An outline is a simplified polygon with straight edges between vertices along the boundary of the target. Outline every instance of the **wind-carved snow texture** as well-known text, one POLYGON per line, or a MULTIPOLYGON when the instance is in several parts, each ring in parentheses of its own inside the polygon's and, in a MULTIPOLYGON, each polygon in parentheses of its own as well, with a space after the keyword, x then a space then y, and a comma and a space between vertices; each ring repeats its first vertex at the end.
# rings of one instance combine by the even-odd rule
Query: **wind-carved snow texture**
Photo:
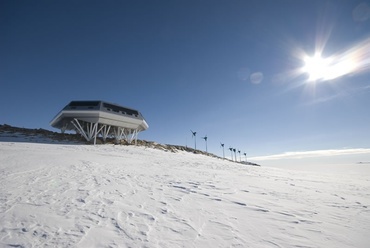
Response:
POLYGON ((245 166, 197 154, 183 152, 173 153, 141 147, 104 145, 98 146, 0 142, 0 246, 11 247, 210 247, 353 247, 364 248, 370 245, 370 181, 367 175, 330 175, 245 166))

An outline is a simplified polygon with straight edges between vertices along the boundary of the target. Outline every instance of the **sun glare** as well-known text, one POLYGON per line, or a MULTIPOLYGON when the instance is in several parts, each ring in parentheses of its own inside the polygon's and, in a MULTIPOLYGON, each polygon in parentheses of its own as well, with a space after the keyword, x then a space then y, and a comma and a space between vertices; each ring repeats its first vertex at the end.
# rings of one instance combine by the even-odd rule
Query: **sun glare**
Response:
POLYGON ((348 56, 344 56, 341 58, 336 58, 332 57, 328 58, 323 58, 320 54, 316 54, 312 57, 305 57, 304 60, 305 65, 302 68, 302 72, 308 74, 308 81, 322 81, 331 80, 342 76, 350 73, 355 70, 356 65, 353 59, 348 56))
POLYGON ((299 70, 298 74, 304 74, 308 75, 308 81, 312 82, 332 80, 346 75, 353 74, 370 71, 370 37, 357 44, 351 48, 343 52, 334 54, 329 57, 323 57, 321 53, 322 49, 317 49, 317 50, 314 56, 309 56, 303 51, 298 55, 301 60, 304 64, 299 70))
POLYGON ((303 68, 302 67, 303 72, 308 74, 309 78, 309 81, 313 81, 325 78, 331 69, 330 66, 330 59, 325 59, 320 56, 322 55, 317 54, 313 57, 306 57, 304 60, 305 64, 303 68))

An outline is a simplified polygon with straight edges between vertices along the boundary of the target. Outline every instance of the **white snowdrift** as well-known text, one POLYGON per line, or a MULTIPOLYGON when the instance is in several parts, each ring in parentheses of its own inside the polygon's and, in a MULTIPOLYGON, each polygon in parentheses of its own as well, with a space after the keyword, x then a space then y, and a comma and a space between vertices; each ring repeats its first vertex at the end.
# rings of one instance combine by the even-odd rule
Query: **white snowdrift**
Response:
POLYGON ((320 174, 245 166, 205 156, 183 152, 172 153, 141 147, 104 145, 96 146, 0 142, 0 246, 13 247, 230 247, 370 247, 370 178, 359 174, 345 175, 320 174))

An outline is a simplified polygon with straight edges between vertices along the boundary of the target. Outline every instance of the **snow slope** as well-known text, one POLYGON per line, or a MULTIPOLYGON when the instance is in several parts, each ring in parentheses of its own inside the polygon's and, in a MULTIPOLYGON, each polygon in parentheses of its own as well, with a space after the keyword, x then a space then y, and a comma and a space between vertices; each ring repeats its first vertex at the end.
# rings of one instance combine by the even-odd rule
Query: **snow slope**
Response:
POLYGON ((368 176, 359 174, 332 175, 246 166, 202 155, 183 152, 174 153, 142 147, 105 145, 94 146, 88 145, 48 144, 0 142, 0 247, 208 247, 356 247, 361 248, 370 247, 370 180, 368 176))

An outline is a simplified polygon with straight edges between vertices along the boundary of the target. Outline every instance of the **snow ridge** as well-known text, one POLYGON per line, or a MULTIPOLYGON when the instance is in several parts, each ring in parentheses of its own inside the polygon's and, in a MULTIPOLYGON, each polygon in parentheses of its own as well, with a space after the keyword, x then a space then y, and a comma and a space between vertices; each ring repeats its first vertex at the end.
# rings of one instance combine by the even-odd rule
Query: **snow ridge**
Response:
MULTIPOLYGON (((38 129, 20 128, 5 124, 0 126, 0 141, 19 141, 23 142, 44 143, 64 143, 85 144, 89 144, 82 136, 78 134, 64 133, 64 134, 43 129, 38 129)), ((192 148, 179 145, 161 144, 151 141, 141 140, 137 140, 137 145, 161 150, 166 151, 174 152, 183 151, 191 152, 197 154, 201 154, 206 155, 212 157, 221 158, 216 155, 200 150, 196 150, 192 148)), ((245 165, 260 166, 259 164, 244 161, 242 162, 235 161, 229 160, 236 163, 240 163, 245 165)), ((108 137, 105 144, 116 144, 114 139, 108 137)), ((121 139, 120 145, 132 145, 121 139)), ((102 140, 97 140, 97 144, 102 144, 102 140)))

